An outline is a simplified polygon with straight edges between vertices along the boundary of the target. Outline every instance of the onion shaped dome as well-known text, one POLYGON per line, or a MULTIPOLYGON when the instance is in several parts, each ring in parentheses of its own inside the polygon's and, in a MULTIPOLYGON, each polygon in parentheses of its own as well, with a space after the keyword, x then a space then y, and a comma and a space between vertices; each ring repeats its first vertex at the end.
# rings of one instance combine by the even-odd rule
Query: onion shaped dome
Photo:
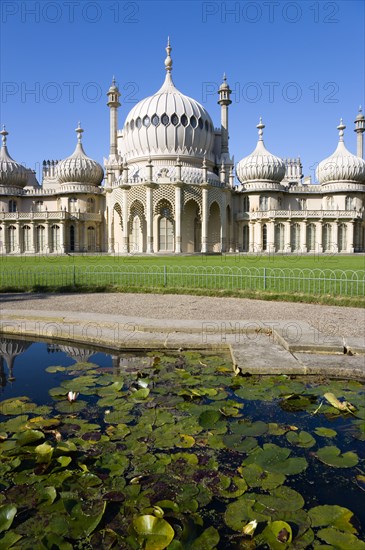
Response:
POLYGON ((211 118, 206 110, 195 100, 181 93, 174 85, 171 74, 172 69, 171 48, 169 40, 166 50, 165 68, 167 72, 165 80, 161 88, 153 95, 142 100, 131 110, 126 119, 123 131, 123 155, 128 162, 141 158, 158 157, 166 158, 187 155, 201 158, 206 157, 214 160, 213 152, 214 142, 214 128, 211 118))
POLYGON ((263 140, 263 128, 266 128, 260 117, 260 121, 257 126, 258 130, 259 138, 256 148, 252 153, 243 159, 237 164, 236 171, 239 181, 243 184, 258 182, 280 183, 285 176, 286 168, 283 160, 271 154, 265 147, 263 140))
POLYGON ((59 162, 56 168, 56 175, 60 183, 72 183, 91 184, 97 186, 101 184, 104 174, 103 170, 100 164, 86 155, 81 142, 83 129, 81 128, 79 124, 75 131, 78 133, 78 141, 74 153, 69 157, 59 162))
POLYGON ((330 156, 319 163, 317 170, 317 177, 320 184, 324 184, 341 182, 358 183, 365 183, 365 161, 360 157, 353 155, 346 147, 344 141, 344 129, 346 128, 341 118, 340 124, 337 128, 339 131, 339 143, 334 153, 330 156))
POLYGON ((28 174, 29 171, 22 165, 18 163, 12 159, 8 152, 7 145, 6 146, 8 133, 6 130, 4 125, 3 129, 0 133, 2 136, 2 146, 0 152, 0 185, 9 185, 22 188, 27 184, 28 174))

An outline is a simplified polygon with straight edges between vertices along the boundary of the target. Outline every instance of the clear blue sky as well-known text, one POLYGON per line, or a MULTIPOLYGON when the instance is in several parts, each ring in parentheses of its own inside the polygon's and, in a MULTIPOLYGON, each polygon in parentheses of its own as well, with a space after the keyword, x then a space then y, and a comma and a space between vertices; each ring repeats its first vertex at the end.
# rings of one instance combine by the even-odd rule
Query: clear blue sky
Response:
POLYGON ((233 92, 230 113, 230 147, 236 162, 254 150, 257 138, 256 124, 261 115, 266 125, 264 137, 267 148, 274 154, 284 157, 301 156, 306 176, 312 173, 316 164, 334 151, 337 143, 337 126, 342 116, 347 127, 345 138, 347 147, 355 153, 355 136, 353 123, 359 104, 364 104, 364 3, 360 1, 216 1, 114 1, 53 0, 23 1, 1 0, 1 124, 5 123, 10 134, 8 140, 9 152, 17 161, 37 170, 43 159, 62 159, 72 153, 76 142, 75 128, 79 119, 84 129, 84 146, 87 154, 101 162, 109 149, 109 116, 105 95, 114 74, 120 86, 122 106, 119 112, 119 128, 136 101, 154 93, 164 80, 164 60, 167 35, 171 36, 174 83, 182 92, 200 101, 210 113, 216 126, 221 122, 216 92, 225 71, 233 92))

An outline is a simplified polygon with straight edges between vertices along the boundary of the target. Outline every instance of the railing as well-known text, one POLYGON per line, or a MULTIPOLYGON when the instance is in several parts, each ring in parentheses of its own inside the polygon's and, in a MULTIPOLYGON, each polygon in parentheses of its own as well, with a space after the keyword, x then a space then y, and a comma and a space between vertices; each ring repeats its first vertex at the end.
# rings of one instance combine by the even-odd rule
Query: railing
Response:
POLYGON ((101 213, 75 212, 69 212, 62 210, 57 211, 52 211, 30 212, 0 212, 0 221, 15 220, 38 220, 57 219, 59 220, 74 219, 86 221, 101 221, 101 213))
POLYGON ((106 265, 80 266, 74 265, 70 266, 28 267, 19 269, 7 268, 0 269, 0 288, 23 289, 41 287, 81 287, 98 288, 107 286, 124 287, 136 287, 183 289, 214 289, 266 291, 307 294, 311 295, 356 296, 364 297, 365 291, 365 271, 318 269, 280 268, 186 266, 182 267, 161 265, 155 266, 139 264, 137 259, 135 265, 124 265, 120 266, 106 265))
POLYGON ((346 218, 350 220, 356 218, 363 218, 363 213, 356 210, 270 210, 264 211, 260 211, 252 212, 242 212, 238 213, 237 218, 238 220, 243 219, 258 220, 256 219, 270 218, 274 219, 281 218, 303 218, 301 219, 312 218, 320 219, 325 218, 331 218, 335 219, 342 218, 346 218))

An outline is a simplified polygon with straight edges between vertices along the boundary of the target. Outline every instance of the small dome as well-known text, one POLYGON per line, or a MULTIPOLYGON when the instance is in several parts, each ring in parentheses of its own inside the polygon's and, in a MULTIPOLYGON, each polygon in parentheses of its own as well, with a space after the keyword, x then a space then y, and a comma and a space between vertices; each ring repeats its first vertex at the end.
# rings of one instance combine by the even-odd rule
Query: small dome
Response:
POLYGON ((342 118, 338 127, 340 139, 337 147, 335 151, 332 155, 320 162, 317 169, 317 176, 319 183, 323 184, 339 182, 345 181, 351 183, 365 183, 365 161, 360 157, 354 155, 346 148, 343 137, 346 126, 342 123, 342 118))
POLYGON ((18 163, 12 159, 8 152, 7 145, 6 146, 8 132, 5 130, 5 126, 3 126, 3 129, 0 133, 2 136, 2 146, 0 152, 0 185, 9 185, 23 188, 27 184, 28 176, 28 170, 22 165, 18 163))
POLYGON ((357 117, 356 115, 355 124, 358 121, 364 121, 365 119, 364 114, 363 114, 361 105, 360 105, 358 113, 357 117))
POLYGON ((243 159, 237 164, 236 171, 239 181, 243 184, 260 181, 261 182, 280 183, 285 176, 286 168, 283 160, 271 154, 265 147, 263 140, 263 128, 265 127, 260 117, 260 123, 256 126, 259 130, 259 139, 255 150, 249 155, 243 159))
POLYGON ((131 110, 126 119, 123 130, 123 154, 128 162, 135 160, 141 157, 173 157, 186 155, 203 158, 204 156, 213 158, 214 136, 214 127, 210 116, 203 106, 193 99, 181 93, 175 86, 171 78, 172 62, 170 55, 171 47, 168 42, 165 68, 167 72, 164 84, 155 94, 142 100, 131 110))
POLYGON ((78 141, 74 153, 69 157, 59 162, 56 168, 56 175, 61 183, 78 183, 85 184, 100 185, 103 179, 104 173, 100 164, 86 155, 81 142, 81 136, 84 129, 81 129, 80 122, 76 131, 78 134, 78 141))

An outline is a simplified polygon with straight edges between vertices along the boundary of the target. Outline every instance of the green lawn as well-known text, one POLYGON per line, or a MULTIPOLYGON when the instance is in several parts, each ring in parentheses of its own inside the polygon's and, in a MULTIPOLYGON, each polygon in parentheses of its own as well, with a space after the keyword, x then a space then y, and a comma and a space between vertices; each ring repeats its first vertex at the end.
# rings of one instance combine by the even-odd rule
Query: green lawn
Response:
POLYGON ((229 255, 161 256, 109 256, 103 255, 85 256, 79 255, 2 257, 0 271, 0 291, 69 291, 88 292, 92 291, 147 292, 167 292, 221 296, 238 296, 275 300, 300 301, 354 306, 361 307, 365 305, 365 256, 317 256, 292 256, 278 255, 273 256, 233 254, 229 255))

